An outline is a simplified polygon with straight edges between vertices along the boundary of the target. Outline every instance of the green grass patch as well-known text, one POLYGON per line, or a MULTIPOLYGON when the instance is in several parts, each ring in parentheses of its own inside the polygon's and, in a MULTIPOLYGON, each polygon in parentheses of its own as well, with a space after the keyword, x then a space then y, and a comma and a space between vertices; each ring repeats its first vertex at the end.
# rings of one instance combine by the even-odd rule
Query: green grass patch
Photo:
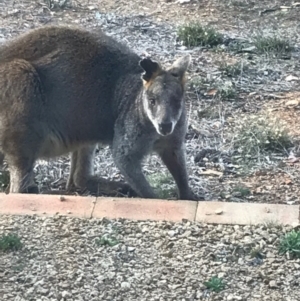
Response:
POLYGON ((224 101, 232 101, 237 97, 237 93, 235 87, 232 83, 233 82, 225 82, 225 83, 221 85, 216 89, 218 90, 217 93, 218 98, 219 98, 224 101))
POLYGON ((199 46, 206 46, 213 47, 218 45, 222 43, 223 39, 222 35, 219 33, 214 29, 208 26, 203 26, 198 22, 192 22, 185 25, 180 26, 177 32, 178 38, 181 42, 182 40, 183 45, 190 47, 199 46))
POLYGON ((282 254, 288 253, 294 257, 300 258, 300 231, 293 230, 285 234, 285 236, 281 239, 279 247, 279 252, 282 254))
POLYGON ((153 173, 155 174, 148 175, 147 178, 150 184, 158 195, 158 197, 162 199, 166 199, 174 197, 176 194, 176 190, 173 178, 172 177, 169 173, 153 173))
POLYGON ((294 48, 291 44, 288 39, 275 35, 269 36, 264 36, 260 34, 253 37, 253 42, 256 48, 259 53, 268 54, 273 54, 278 55, 291 52, 294 48))
POLYGON ((99 246, 108 246, 112 247, 120 243, 120 242, 115 236, 111 236, 107 234, 101 237, 96 239, 95 242, 96 245, 99 246))
POLYGON ((23 246, 19 237, 15 234, 9 234, 5 235, 2 235, 0 238, 0 250, 4 252, 12 251, 16 251, 22 248, 22 246, 23 246))
POLYGON ((225 287, 225 283, 224 283, 222 278, 220 278, 213 276, 215 277, 210 278, 210 280, 204 283, 205 286, 209 289, 210 289, 215 292, 219 292, 223 290, 225 287))
POLYGON ((250 189, 248 187, 240 185, 238 185, 234 187, 232 191, 235 196, 242 197, 246 197, 250 195, 251 193, 250 189))

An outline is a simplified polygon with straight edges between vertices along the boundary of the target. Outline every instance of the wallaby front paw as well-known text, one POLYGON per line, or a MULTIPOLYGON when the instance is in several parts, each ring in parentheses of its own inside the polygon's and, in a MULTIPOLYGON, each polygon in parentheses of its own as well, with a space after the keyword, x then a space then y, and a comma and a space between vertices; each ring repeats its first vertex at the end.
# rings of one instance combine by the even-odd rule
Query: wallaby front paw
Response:
POLYGON ((38 186, 34 185, 27 187, 26 191, 25 192, 25 193, 34 194, 39 194, 39 191, 38 186))
POLYGON ((116 181, 116 184, 118 184, 119 187, 117 189, 119 194, 123 195, 121 196, 134 197, 138 197, 138 195, 131 187, 131 186, 125 183, 118 183, 116 181))
MULTIPOLYGON (((20 193, 37 194, 39 194, 39 190, 37 185, 31 185, 26 188, 16 192, 20 193)), ((8 185, 5 190, 4 192, 7 194, 11 193, 10 185, 8 185)), ((15 192, 14 190, 13 192, 15 192)))
POLYGON ((85 189, 91 193, 91 194, 99 196, 99 195, 114 196, 112 197, 125 196, 132 197, 137 196, 137 195, 133 189, 128 184, 120 182, 115 181, 111 181, 103 178, 97 177, 92 177, 86 182, 85 189))

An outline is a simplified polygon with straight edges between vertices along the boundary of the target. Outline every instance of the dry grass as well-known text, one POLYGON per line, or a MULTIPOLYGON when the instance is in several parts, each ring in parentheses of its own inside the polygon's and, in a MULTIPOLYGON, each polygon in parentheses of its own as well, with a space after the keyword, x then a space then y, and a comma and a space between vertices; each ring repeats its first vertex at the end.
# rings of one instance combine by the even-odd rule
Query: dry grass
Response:
POLYGON ((256 115, 246 118, 239 123, 236 128, 236 137, 234 143, 234 147, 238 150, 240 154, 251 157, 264 154, 267 152, 280 152, 287 153, 287 149, 292 146, 291 138, 288 133, 286 129, 286 125, 280 120, 267 115, 263 116, 254 116, 256 115))

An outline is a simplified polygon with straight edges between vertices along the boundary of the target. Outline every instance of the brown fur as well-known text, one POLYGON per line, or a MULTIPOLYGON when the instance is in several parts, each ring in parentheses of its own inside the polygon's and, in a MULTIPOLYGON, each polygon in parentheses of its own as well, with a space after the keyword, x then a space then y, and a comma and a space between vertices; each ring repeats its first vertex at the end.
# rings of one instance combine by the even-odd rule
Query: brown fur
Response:
POLYGON ((121 188, 124 192, 131 191, 142 197, 157 197, 142 173, 141 164, 143 157, 153 150, 160 155, 172 174, 178 186, 180 198, 193 199, 194 197, 188 186, 184 152, 184 138, 186 130, 186 120, 183 96, 184 89, 182 80, 189 61, 187 57, 177 60, 170 71, 162 69, 159 64, 148 59, 142 59, 123 45, 101 32, 91 32, 76 28, 61 26, 51 26, 34 30, 11 41, 0 47, 0 149, 8 163, 11 177, 9 192, 39 192, 34 182, 33 165, 38 158, 50 158, 71 152, 71 168, 68 183, 68 188, 88 189, 91 193, 100 194, 121 188), (93 159, 97 142, 111 145, 115 162, 130 186, 105 180, 94 176, 93 159), (143 72, 144 88, 140 77, 143 72), (150 106, 150 97, 155 98, 150 106))
POLYGON ((148 80, 144 80, 143 78, 143 82, 144 88, 148 90, 154 82, 155 78, 157 78, 157 76, 161 75, 162 71, 161 69, 159 70, 158 70, 152 74, 150 79, 148 80))

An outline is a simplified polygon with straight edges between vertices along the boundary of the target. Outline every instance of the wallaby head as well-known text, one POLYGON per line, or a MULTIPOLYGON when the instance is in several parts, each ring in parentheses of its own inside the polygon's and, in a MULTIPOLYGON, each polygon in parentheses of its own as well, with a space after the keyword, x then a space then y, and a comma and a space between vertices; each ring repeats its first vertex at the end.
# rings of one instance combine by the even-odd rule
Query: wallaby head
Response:
POLYGON ((190 62, 190 55, 187 55, 176 60, 169 69, 163 69, 159 63, 147 58, 140 61, 140 65, 144 70, 142 77, 144 86, 143 97, 143 104, 145 112, 159 134, 163 136, 171 134, 180 118, 185 104, 184 99, 185 74, 190 62))

